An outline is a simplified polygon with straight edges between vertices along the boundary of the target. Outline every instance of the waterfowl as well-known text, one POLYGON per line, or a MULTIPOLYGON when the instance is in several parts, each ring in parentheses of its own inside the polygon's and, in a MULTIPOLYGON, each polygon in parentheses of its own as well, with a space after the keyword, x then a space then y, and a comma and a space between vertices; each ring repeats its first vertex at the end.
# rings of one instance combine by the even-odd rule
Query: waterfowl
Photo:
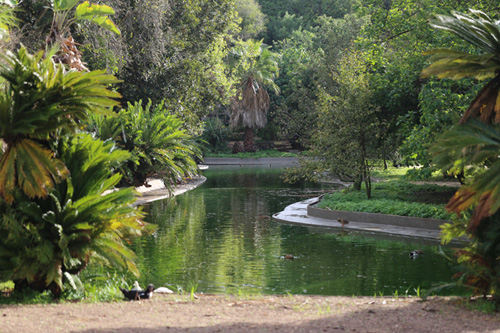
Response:
POLYGON ((135 281, 133 286, 131 290, 132 291, 138 291, 142 290, 142 289, 139 284, 138 281, 135 281))
POLYGON ((173 291, 168 288, 164 287, 160 287, 156 289, 153 291, 156 293, 173 293, 173 291))
POLYGON ((134 300, 147 299, 151 298, 154 290, 154 285, 150 284, 149 284, 146 290, 136 290, 130 289, 132 290, 127 290, 123 288, 120 288, 120 289, 124 296, 130 300, 134 300))
POLYGON ((340 224, 341 222, 342 227, 345 227, 343 226, 349 223, 349 221, 343 218, 338 218, 337 220, 340 224))
POLYGON ((417 257, 419 256, 417 255, 423 254, 423 251, 421 250, 413 250, 415 251, 411 251, 409 255, 410 258, 415 259, 417 257))
POLYGON ((286 259, 291 260, 295 258, 294 255, 290 254, 285 255, 281 256, 281 259, 286 259))

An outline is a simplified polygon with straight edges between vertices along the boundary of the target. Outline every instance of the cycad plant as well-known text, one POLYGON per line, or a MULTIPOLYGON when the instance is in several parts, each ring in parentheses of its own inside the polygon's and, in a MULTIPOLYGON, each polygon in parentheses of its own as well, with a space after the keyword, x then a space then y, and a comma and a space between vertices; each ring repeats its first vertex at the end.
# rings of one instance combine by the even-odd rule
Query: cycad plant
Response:
POLYGON ((434 75, 440 78, 460 79, 467 77, 472 77, 479 80, 492 79, 478 94, 464 114, 460 123, 464 123, 471 117, 477 117, 485 123, 500 123, 500 21, 496 21, 481 11, 470 9, 471 15, 453 11, 452 16, 442 15, 436 15, 436 19, 430 21, 431 26, 452 33, 478 49, 478 53, 472 53, 449 49, 439 49, 431 50, 425 53, 433 56, 429 60, 433 63, 422 71, 423 78, 434 75))
POLYGON ((87 117, 89 111, 106 112, 108 108, 119 104, 116 100, 120 95, 107 89, 107 85, 118 82, 113 76, 107 74, 103 71, 81 72, 65 70, 62 65, 55 64, 52 59, 55 49, 46 54, 40 52, 35 55, 29 54, 23 46, 17 53, 7 52, 0 63, 0 77, 3 81, 0 85, 0 137, 6 146, 0 161, 0 195, 8 204, 13 202, 15 189, 20 188, 29 198, 46 197, 53 186, 68 176, 68 170, 55 153, 49 149, 48 142, 63 133, 74 132, 87 117))
POLYGON ((123 149, 129 151, 132 155, 131 159, 123 166, 121 170, 127 183, 136 186, 147 185, 147 178, 154 176, 162 178, 168 189, 184 178, 193 176, 199 173, 195 158, 201 158, 201 153, 193 138, 182 128, 183 122, 174 115, 168 115, 162 103, 153 108, 151 100, 143 107, 141 100, 133 104, 129 103, 128 108, 120 111, 116 117, 109 117, 105 118, 95 117, 91 129, 104 140, 113 139, 123 149))
POLYGON ((500 229, 498 225, 500 210, 500 129, 498 125, 500 121, 500 21, 496 21, 483 12, 471 10, 471 15, 453 12, 452 16, 438 15, 436 20, 430 22, 434 27, 450 32, 479 49, 478 53, 472 54, 459 51, 444 49, 430 51, 432 64, 423 71, 424 76, 436 75, 441 78, 459 79, 466 77, 473 77, 480 80, 492 78, 478 94, 464 114, 458 126, 443 135, 430 151, 434 154, 437 166, 446 171, 458 172, 470 166, 480 166, 483 171, 470 179, 459 189, 447 205, 447 209, 458 214, 472 215, 466 225, 460 222, 448 224, 443 231, 443 240, 448 241, 454 237, 466 234, 471 238, 471 243, 464 249, 457 252, 463 270, 458 276, 478 294, 493 294, 496 302, 500 306, 500 229))
POLYGON ((261 41, 249 40, 245 42, 240 42, 233 48, 232 52, 235 62, 236 75, 240 78, 240 84, 237 90, 237 94, 233 99, 231 105, 231 111, 230 124, 233 129, 243 125, 245 129, 244 148, 246 152, 251 152, 255 151, 255 142, 254 133, 255 129, 263 128, 267 123, 267 112, 270 106, 270 99, 265 87, 271 87, 278 95, 279 87, 273 82, 279 73, 278 60, 278 55, 270 51, 268 47, 265 47, 261 41))
POLYGON ((21 192, 16 193, 15 202, 11 205, 1 202, 0 230, 4 237, 0 237, 0 280, 14 280, 17 290, 27 286, 39 290, 50 289, 57 298, 62 289, 63 277, 73 283, 76 275, 91 261, 98 262, 125 269, 139 274, 133 262, 134 254, 126 245, 124 241, 140 234, 145 225, 140 219, 143 215, 131 205, 135 200, 134 191, 130 188, 112 191, 122 176, 112 173, 117 166, 129 157, 129 153, 117 149, 113 143, 95 140, 89 135, 82 134, 75 136, 66 136, 60 139, 55 150, 69 171, 69 176, 50 190, 47 197, 31 199, 21 192))
POLYGON ((116 13, 110 6, 91 3, 86 1, 76 6, 80 0, 54 0, 50 2, 50 8, 54 11, 52 24, 49 34, 46 39, 47 48, 51 48, 58 43, 59 47, 57 54, 53 56, 55 61, 66 65, 70 68, 76 69, 80 71, 87 71, 87 68, 81 59, 81 52, 77 49, 77 44, 72 37, 70 29, 76 23, 86 21, 91 22, 116 34, 120 34, 120 31, 109 17, 116 13))

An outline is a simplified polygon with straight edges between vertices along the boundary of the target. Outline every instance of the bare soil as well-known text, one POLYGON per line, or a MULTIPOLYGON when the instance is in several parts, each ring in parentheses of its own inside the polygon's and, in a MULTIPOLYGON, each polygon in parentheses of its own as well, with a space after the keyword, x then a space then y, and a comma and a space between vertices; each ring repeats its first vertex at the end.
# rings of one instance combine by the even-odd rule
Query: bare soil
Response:
POLYGON ((464 308, 460 298, 435 298, 423 303, 415 298, 349 297, 317 296, 272 296, 240 297, 220 295, 200 295, 195 299, 189 295, 154 295, 153 299, 142 301, 128 301, 112 303, 70 303, 43 305, 0 306, 0 332, 182 332, 186 331, 195 332, 331 332, 345 331, 372 332, 500 332, 500 313, 486 314, 464 308))

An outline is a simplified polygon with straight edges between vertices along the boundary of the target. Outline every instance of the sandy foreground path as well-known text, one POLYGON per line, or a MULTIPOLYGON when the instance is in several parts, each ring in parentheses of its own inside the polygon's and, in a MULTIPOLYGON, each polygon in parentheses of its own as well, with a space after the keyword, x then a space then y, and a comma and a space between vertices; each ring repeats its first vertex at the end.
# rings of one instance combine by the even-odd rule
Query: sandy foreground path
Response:
POLYGON ((43 305, 0 306, 0 332, 200 332, 337 332, 341 331, 370 332, 500 332, 500 314, 485 314, 465 309, 456 298, 436 298, 422 303, 417 298, 346 297, 312 296, 271 296, 243 297, 219 295, 198 295, 197 300, 188 295, 177 295, 155 295, 152 300, 94 304, 82 303, 71 303, 43 305))

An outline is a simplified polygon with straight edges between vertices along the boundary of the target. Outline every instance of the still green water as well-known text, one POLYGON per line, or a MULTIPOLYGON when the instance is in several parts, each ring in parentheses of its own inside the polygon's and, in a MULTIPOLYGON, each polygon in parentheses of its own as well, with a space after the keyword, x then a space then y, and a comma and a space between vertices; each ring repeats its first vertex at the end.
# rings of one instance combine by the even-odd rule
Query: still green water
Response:
POLYGON ((449 261, 439 254, 439 244, 404 238, 397 238, 337 229, 331 230, 288 225, 272 221, 269 217, 290 204, 332 188, 332 184, 322 187, 310 184, 291 185, 283 183, 281 176, 284 169, 258 168, 219 168, 211 166, 204 174, 208 180, 202 187, 171 199, 154 202, 145 207, 148 221, 159 226, 154 235, 143 237, 133 246, 139 256, 138 265, 141 272, 141 285, 152 283, 156 286, 167 286, 171 288, 208 293, 279 294, 358 295, 372 296, 376 294, 392 295, 397 291, 398 295, 415 294, 417 289, 429 289, 435 282, 448 281, 453 274, 449 261), (425 252, 415 260, 409 259, 409 251, 421 249, 425 252), (283 254, 294 254, 295 260, 281 259, 283 254))

